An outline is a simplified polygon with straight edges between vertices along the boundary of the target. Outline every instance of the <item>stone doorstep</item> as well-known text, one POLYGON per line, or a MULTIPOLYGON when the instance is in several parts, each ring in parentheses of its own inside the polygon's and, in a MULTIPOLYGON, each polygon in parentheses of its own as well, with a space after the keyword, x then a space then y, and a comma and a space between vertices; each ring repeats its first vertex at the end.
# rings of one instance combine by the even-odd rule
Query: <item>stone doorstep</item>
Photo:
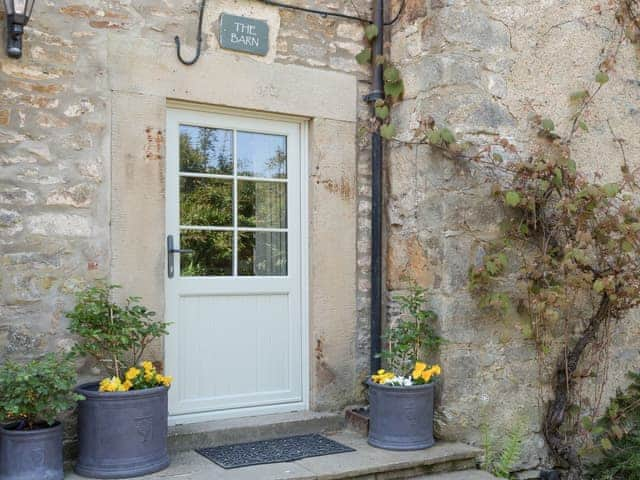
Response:
POLYGON ((170 454, 205 447, 264 440, 288 436, 327 432, 335 432, 344 428, 344 415, 331 413, 306 411, 281 414, 276 414, 220 420, 200 423, 176 425, 169 428, 168 437, 168 447, 170 454))
MULTIPOLYGON (((335 440, 356 449, 355 452, 319 457, 306 458, 295 462, 264 465, 228 470, 222 468, 193 451, 176 452, 172 456, 172 465, 165 471, 139 478, 143 480, 334 480, 342 479, 363 480, 387 480, 423 478, 437 480, 487 480, 492 477, 481 476, 474 470, 476 459, 481 453, 480 449, 457 443, 439 443, 427 450, 407 452, 396 452, 377 449, 368 445, 366 439, 354 432, 342 431, 329 436, 335 440), (424 475, 436 473, 461 471, 468 470, 470 472, 459 472, 461 476, 445 477, 433 477, 424 475)), ((67 480, 82 480, 77 475, 68 473, 67 480)))
POLYGON ((429 475, 421 477, 418 477, 411 480, 497 480, 498 478, 486 472, 478 470, 469 470, 467 471, 453 472, 449 473, 429 475))

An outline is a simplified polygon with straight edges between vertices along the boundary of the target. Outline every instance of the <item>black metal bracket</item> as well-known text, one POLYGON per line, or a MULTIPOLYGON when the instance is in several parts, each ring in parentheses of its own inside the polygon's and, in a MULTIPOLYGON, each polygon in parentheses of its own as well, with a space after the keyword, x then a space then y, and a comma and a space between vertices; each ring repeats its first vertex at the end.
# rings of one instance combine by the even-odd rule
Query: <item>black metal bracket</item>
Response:
POLYGON ((173 278, 175 274, 174 259, 174 254, 193 254, 195 250, 185 249, 178 249, 174 248, 174 242, 173 235, 167 235, 167 261, 168 277, 173 278))
POLYGON ((202 40, 203 40, 202 36, 203 18, 206 4, 206 0, 202 0, 200 8, 199 17, 198 31, 197 36, 197 40, 196 55, 192 60, 188 61, 183 58, 181 54, 181 42, 179 36, 175 36, 174 40, 176 44, 177 50, 177 55, 180 62, 187 66, 191 66, 197 62, 200 56, 201 52, 202 40))

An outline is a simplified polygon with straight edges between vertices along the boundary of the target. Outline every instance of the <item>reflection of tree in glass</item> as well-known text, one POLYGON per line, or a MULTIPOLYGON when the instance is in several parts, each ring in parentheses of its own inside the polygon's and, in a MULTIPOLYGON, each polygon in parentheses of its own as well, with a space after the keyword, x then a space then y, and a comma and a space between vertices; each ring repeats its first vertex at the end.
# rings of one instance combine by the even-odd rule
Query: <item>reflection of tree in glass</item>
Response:
MULTIPOLYGON (((180 223, 185 226, 207 226, 229 227, 233 226, 232 182, 227 180, 184 176, 180 178, 180 223)), ((233 174, 233 162, 231 152, 231 131, 182 126, 180 138, 180 171, 227 174, 233 174)), ((181 276, 232 276, 233 252, 233 232, 201 231, 186 229, 181 230, 181 248, 194 250, 194 255, 181 255, 181 276)), ((286 228, 286 184, 246 181, 239 181, 238 186, 238 226, 248 226, 286 228)), ((287 255, 286 234, 263 232, 252 233, 246 232, 238 236, 238 270, 241 275, 287 275, 287 255)), ((273 177, 286 177, 286 152, 281 148, 277 148, 274 155, 268 160, 266 168, 279 173, 273 177)))
POLYGON ((242 132, 238 132, 238 175, 243 176, 247 176, 271 178, 287 178, 287 161, 286 138, 280 136, 242 132), (267 158, 266 154, 272 151, 272 155, 267 158))
POLYGON ((188 126, 181 125, 180 130, 180 171, 222 174, 233 174, 232 137, 231 131, 188 126))
POLYGON ((287 154, 285 149, 281 146, 277 146, 275 153, 271 158, 267 160, 266 165, 267 171, 275 173, 272 174, 272 178, 287 178, 287 154))
POLYGON ((233 236, 232 232, 221 232, 181 230, 181 248, 194 250, 194 254, 190 255, 181 255, 181 276, 228 276, 232 275, 232 240, 233 236))

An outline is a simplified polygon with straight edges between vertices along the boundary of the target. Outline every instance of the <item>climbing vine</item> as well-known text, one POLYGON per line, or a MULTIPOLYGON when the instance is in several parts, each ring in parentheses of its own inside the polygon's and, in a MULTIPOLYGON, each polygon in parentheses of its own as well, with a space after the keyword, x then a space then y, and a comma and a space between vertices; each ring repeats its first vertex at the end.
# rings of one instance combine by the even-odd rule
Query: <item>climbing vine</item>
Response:
POLYGON ((373 57, 373 53, 371 45, 379 35, 378 27, 374 24, 369 24, 365 29, 365 36, 370 45, 356 55, 356 60, 360 65, 370 64, 383 65, 383 70, 384 90, 385 98, 376 100, 374 107, 374 115, 371 121, 371 128, 378 131, 383 138, 390 140, 395 136, 396 132, 395 126, 392 124, 390 113, 393 104, 401 100, 404 89, 404 83, 401 77, 400 72, 395 66, 391 65, 384 55, 373 57))
MULTIPOLYGON (((625 40, 640 45, 640 2, 636 0, 618 0, 616 18, 619 28, 593 78, 593 84, 568 95, 573 111, 567 132, 559 132, 553 119, 534 116, 531 120, 534 135, 531 144, 523 151, 498 134, 484 146, 458 140, 451 128, 437 125, 432 118, 424 119, 411 142, 397 140, 390 116, 391 107, 401 99, 404 88, 400 72, 383 57, 372 59, 372 49, 367 47, 355 57, 360 64, 384 65, 385 91, 387 98, 376 103, 371 125, 385 138, 398 143, 427 145, 452 161, 480 165, 492 184, 491 193, 505 211, 501 234, 496 241, 485 243, 482 257, 469 273, 469 288, 477 297, 482 308, 490 308, 502 313, 515 311, 528 317, 541 363, 547 365, 550 355, 558 355, 548 371, 553 391, 543 422, 543 430, 548 446, 561 465, 567 468, 569 480, 584 479, 582 451, 575 439, 576 431, 591 431, 598 411, 606 377, 606 367, 611 334, 616 323, 640 303, 640 202, 637 173, 629 167, 624 140, 617 137, 609 124, 609 129, 621 153, 620 181, 606 183, 590 177, 579 169, 573 157, 572 144, 578 132, 590 132, 586 114, 609 81, 620 49, 625 40), (595 377, 597 397, 595 402, 584 402, 581 391, 582 380, 595 377)), ((377 28, 370 24, 365 31, 367 41, 374 42, 378 34, 377 28)), ((604 437, 596 447, 604 451, 611 447, 609 439, 604 437)))

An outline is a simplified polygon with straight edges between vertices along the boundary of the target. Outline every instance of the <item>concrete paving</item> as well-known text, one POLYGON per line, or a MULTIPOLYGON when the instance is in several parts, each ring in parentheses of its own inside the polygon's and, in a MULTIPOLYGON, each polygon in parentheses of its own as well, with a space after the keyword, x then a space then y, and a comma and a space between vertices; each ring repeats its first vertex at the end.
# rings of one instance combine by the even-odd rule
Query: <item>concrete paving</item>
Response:
MULTIPOLYGON (((193 451, 178 452, 172 455, 172 465, 165 471, 139 478, 143 480, 173 479, 178 480, 333 480, 340 479, 383 480, 417 478, 428 473, 458 470, 473 468, 480 451, 467 445, 454 443, 439 443, 427 450, 408 452, 394 452, 375 448, 368 445, 365 438, 353 432, 345 431, 328 436, 357 450, 352 452, 328 456, 308 458, 295 462, 264 465, 228 470, 222 468, 193 451)), ((442 480, 484 480, 492 477, 462 476, 449 478, 443 477, 442 480)), ((65 480, 80 480, 84 478, 70 472, 65 480)), ((467 475, 477 475, 473 472, 467 475)))

